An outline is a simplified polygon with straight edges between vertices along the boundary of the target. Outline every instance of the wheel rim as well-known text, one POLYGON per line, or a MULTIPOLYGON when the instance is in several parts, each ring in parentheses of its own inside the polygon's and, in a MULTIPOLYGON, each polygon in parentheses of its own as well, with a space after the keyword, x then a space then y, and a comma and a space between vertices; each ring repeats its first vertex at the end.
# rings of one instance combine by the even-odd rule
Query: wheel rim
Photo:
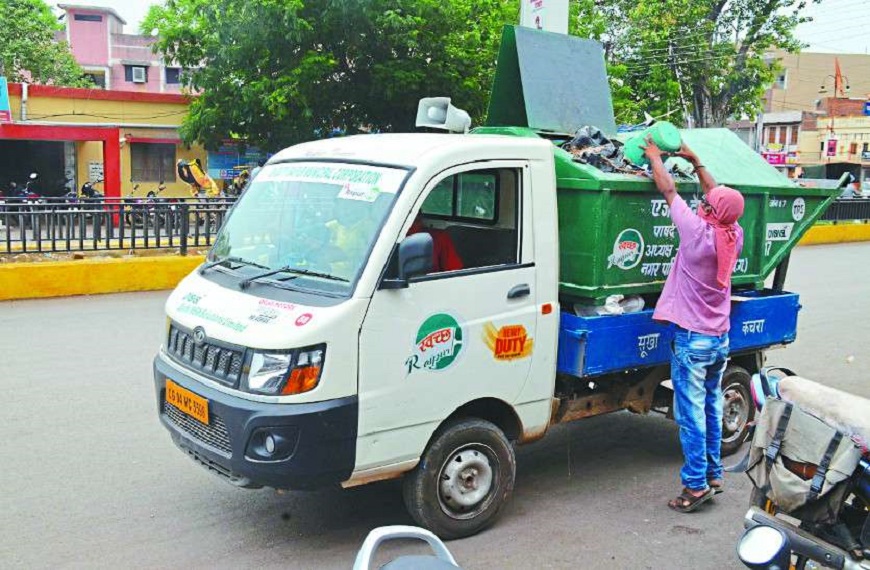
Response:
POLYGON ((445 514, 456 519, 470 519, 480 514, 489 506, 493 498, 493 491, 496 487, 498 459, 494 451, 488 446, 481 444, 470 444, 459 448, 450 454, 441 469, 438 480, 438 496, 440 505, 445 514))
POLYGON ((750 400, 745 388, 740 383, 732 383, 726 387, 723 393, 723 434, 722 439, 723 443, 730 443, 742 437, 749 419, 750 407, 750 400))

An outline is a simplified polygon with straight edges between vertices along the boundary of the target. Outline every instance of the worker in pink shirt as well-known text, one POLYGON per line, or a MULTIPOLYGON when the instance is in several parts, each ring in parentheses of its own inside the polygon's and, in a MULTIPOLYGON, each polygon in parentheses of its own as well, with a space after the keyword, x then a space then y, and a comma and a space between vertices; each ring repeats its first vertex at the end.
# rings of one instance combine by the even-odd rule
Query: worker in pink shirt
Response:
POLYGON ((731 277, 743 244, 743 230, 737 222, 744 212, 744 198, 737 190, 718 185, 694 152, 684 145, 677 154, 694 165, 703 194, 696 214, 677 192, 674 181, 663 165, 662 152, 649 137, 644 151, 650 162, 654 181, 670 207, 670 215, 680 237, 678 251, 653 315, 654 320, 672 323, 676 326, 671 366, 671 377, 674 389, 674 412, 679 428, 684 460, 681 477, 684 490, 667 504, 678 512, 691 512, 723 489, 723 469, 720 456, 723 408, 721 383, 729 352, 731 277))

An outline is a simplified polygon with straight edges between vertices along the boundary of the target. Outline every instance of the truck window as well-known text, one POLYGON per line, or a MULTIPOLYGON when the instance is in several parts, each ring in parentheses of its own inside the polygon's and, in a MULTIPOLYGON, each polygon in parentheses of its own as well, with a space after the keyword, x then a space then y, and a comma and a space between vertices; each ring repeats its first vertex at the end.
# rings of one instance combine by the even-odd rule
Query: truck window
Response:
POLYGON ((357 164, 303 162, 291 162, 266 166, 238 201, 218 235, 213 251, 214 258, 235 257, 277 272, 271 280, 289 288, 297 288, 315 292, 348 294, 360 274, 406 174, 405 170, 357 164))
MULTIPOLYGON (((461 260, 461 269, 453 271, 460 273, 465 270, 519 264, 519 191, 520 171, 511 168, 470 171, 449 176, 439 181, 426 198, 421 208, 423 228, 436 237, 436 249, 444 247, 445 233, 461 260)), ((438 268, 436 272, 450 272, 438 268)))
POLYGON ((471 221, 481 221, 493 224, 497 222, 498 182, 498 172, 489 170, 485 171, 462 173, 445 178, 433 189, 423 206, 423 215, 455 220, 465 219, 471 221))

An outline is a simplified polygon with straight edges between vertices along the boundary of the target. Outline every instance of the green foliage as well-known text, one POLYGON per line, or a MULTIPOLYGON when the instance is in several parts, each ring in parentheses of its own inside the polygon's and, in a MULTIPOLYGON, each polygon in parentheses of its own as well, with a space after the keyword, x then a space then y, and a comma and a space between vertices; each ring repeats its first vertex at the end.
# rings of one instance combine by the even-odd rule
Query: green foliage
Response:
POLYGON ((229 136, 243 136, 249 143, 272 150, 337 130, 344 132, 412 130, 419 97, 449 95, 479 123, 486 109, 502 25, 516 21, 517 9, 514 0, 168 0, 165 5, 152 7, 142 26, 143 32, 160 31, 156 49, 185 68, 183 79, 190 90, 199 93, 183 126, 182 137, 188 142, 199 141, 212 148, 229 136))
POLYGON ((623 123, 640 122, 645 111, 654 116, 668 116, 673 122, 690 122, 697 127, 722 125, 732 116, 752 115, 761 109, 763 95, 778 70, 775 62, 765 61, 765 53, 775 47, 795 52, 801 46, 792 33, 797 25, 808 20, 801 14, 807 3, 803 0, 620 0, 605 2, 598 0, 577 0, 572 4, 576 14, 572 20, 572 30, 605 42, 617 121, 623 123))
POLYGON ((54 33, 63 29, 46 3, 41 0, 1 0, 0 5, 0 75, 5 75, 10 82, 27 81, 31 83, 84 87, 91 85, 91 82, 83 77, 83 72, 72 56, 66 42, 54 42, 54 33))

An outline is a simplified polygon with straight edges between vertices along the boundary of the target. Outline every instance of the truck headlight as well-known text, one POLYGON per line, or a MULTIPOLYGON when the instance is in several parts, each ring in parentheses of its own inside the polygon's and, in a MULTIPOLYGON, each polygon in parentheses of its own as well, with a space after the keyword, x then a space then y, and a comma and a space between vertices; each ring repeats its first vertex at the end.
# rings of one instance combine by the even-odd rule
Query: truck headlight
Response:
POLYGON ((245 386, 248 392, 270 395, 288 395, 304 393, 313 389, 318 385, 322 371, 325 354, 325 344, 310 347, 280 352, 255 351, 252 356, 249 371, 247 375, 245 386))

